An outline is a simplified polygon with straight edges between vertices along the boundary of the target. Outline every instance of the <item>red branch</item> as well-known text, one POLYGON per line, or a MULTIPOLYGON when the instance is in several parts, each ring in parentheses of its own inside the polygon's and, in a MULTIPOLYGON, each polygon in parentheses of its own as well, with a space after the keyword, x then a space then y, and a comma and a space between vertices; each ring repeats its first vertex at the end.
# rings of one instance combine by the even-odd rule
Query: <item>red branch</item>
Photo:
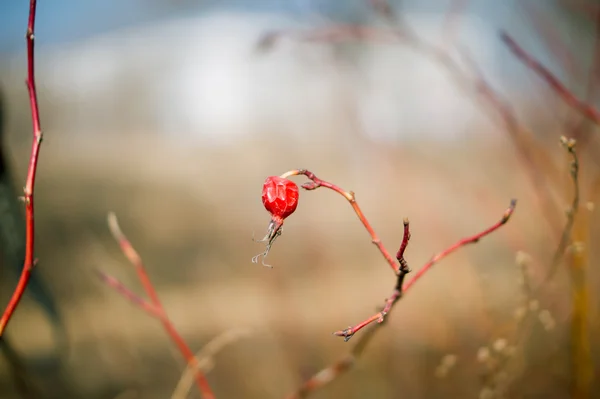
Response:
POLYGON ((30 0, 30 6, 27 31, 26 33, 27 51, 27 66, 28 70, 26 83, 28 88, 30 103, 33 128, 33 139, 28 170, 23 199, 25 203, 26 213, 26 245, 23 269, 17 286, 0 320, 0 336, 1 338, 14 312, 18 306, 28 284, 32 270, 36 262, 34 255, 34 190, 37 168, 40 147, 42 140, 42 133, 41 129, 35 81, 34 64, 34 32, 37 0, 30 0))
POLYGON ((372 227, 364 215, 355 199, 355 194, 351 191, 348 192, 333 184, 320 179, 313 173, 305 169, 300 169, 287 172, 280 176, 285 178, 296 175, 304 175, 309 178, 312 182, 303 183, 301 187, 307 190, 314 190, 320 187, 324 187, 332 190, 343 196, 350 204, 358 217, 371 237, 372 243, 377 246, 377 247, 389 265, 396 274, 400 271, 395 261, 384 246, 372 227))
POLYGON ((435 264, 453 252, 465 245, 476 242, 483 237, 495 231, 508 221, 516 206, 516 200, 512 200, 501 220, 487 229, 475 235, 463 239, 436 255, 428 262, 404 285, 404 278, 410 271, 404 256, 410 237, 409 219, 404 219, 404 228, 403 239, 396 255, 397 264, 383 244, 362 212, 355 199, 355 195, 352 191, 347 192, 336 185, 320 179, 311 171, 304 169, 297 169, 286 172, 280 176, 287 179, 291 176, 303 175, 309 178, 312 182, 306 182, 300 186, 306 190, 314 190, 320 187, 328 188, 340 194, 350 203, 358 217, 371 237, 372 241, 377 247, 385 259, 397 276, 396 286, 381 311, 373 315, 356 325, 334 332, 333 335, 342 336, 347 341, 357 332, 374 322, 382 323, 394 304, 402 297, 403 293, 407 290, 435 264))
POLYGON ((460 248, 469 244, 476 243, 482 238, 495 231, 508 222, 516 207, 516 200, 512 200, 509 207, 505 211, 501 219, 493 225, 481 232, 472 236, 462 239, 439 253, 433 257, 409 280, 403 285, 404 276, 410 271, 404 257, 404 252, 408 243, 410 236, 408 220, 404 220, 404 237, 398 253, 397 258, 401 266, 396 286, 390 298, 386 299, 384 308, 380 311, 354 326, 349 327, 346 329, 334 332, 334 335, 342 336, 346 342, 357 332, 375 321, 382 323, 385 317, 391 310, 393 306, 403 295, 410 288, 426 273, 438 262, 460 248))
POLYGON ((586 117, 595 123, 600 125, 600 113, 591 105, 578 98, 556 77, 539 61, 527 52, 510 36, 505 32, 501 32, 500 37, 510 51, 530 69, 543 79, 562 99, 568 105, 581 113, 586 117))
MULTIPOLYGON (((410 270, 404 256, 407 247, 411 236, 409 226, 409 221, 405 218, 403 238, 396 257, 400 265, 395 289, 392 295, 386 301, 383 310, 343 334, 340 331, 338 335, 344 336, 346 342, 354 333, 376 321, 379 322, 374 327, 380 326, 387 320, 386 315, 391 311, 393 306, 411 286, 429 270, 433 265, 460 248, 469 244, 478 242, 482 238, 498 229, 509 221, 516 207, 516 200, 512 200, 509 207, 505 211, 501 219, 492 226, 477 234, 463 239, 437 254, 428 261, 410 281, 403 285, 404 278, 410 270)), ((338 377, 352 368, 367 346, 372 340, 379 328, 370 328, 361 335, 349 354, 318 372, 302 383, 300 387, 288 396, 287 399, 297 399, 304 398, 333 381, 338 377)), ((313 189, 319 186, 315 184, 306 183, 307 189, 313 189)), ((297 171, 290 171, 288 175, 301 174, 310 175, 297 171)))
POLYGON ((139 280, 150 300, 150 302, 135 294, 115 278, 99 271, 99 276, 104 282, 147 313, 160 320, 171 339, 175 344, 186 361, 189 367, 196 369, 196 383, 204 399, 214 399, 215 397, 209 384, 205 376, 199 368, 195 367, 198 361, 193 352, 181 337, 168 317, 164 308, 158 297, 155 289, 148 276, 144 265, 140 256, 120 229, 116 216, 112 212, 108 217, 108 221, 111 232, 119 244, 123 253, 134 267, 138 275, 139 280))

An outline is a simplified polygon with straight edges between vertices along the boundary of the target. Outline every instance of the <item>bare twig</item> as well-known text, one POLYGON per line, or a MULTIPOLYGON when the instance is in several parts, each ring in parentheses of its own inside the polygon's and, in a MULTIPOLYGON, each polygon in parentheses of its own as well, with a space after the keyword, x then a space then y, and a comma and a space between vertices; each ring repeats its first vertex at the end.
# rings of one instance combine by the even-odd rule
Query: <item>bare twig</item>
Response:
POLYGON ((545 11, 544 4, 540 3, 527 2, 523 2, 519 5, 525 11, 524 13, 532 27, 538 34, 544 46, 562 68, 571 77, 577 77, 582 75, 583 71, 580 65, 576 63, 575 58, 572 51, 570 51, 570 47, 561 37, 560 32, 556 24, 549 20, 549 18, 544 18, 545 11))
POLYGON ((577 141, 561 136, 561 143, 568 152, 572 158, 570 166, 570 173, 573 184, 573 199, 570 207, 567 211, 567 220, 560 239, 559 244, 553 256, 549 271, 542 285, 543 286, 553 278, 568 246, 571 241, 571 237, 576 215, 578 211, 580 199, 579 176, 579 162, 575 146, 577 141))
POLYGON ((581 113, 596 124, 600 124, 600 113, 591 105, 576 97, 574 93, 567 88, 554 74, 539 61, 527 52, 506 32, 500 32, 500 38, 512 53, 530 69, 543 79, 561 98, 567 104, 581 113))
MULTIPOLYGON (((561 234, 561 239, 554 253, 548 272, 543 281, 533 289, 525 271, 526 258, 518 262, 522 268, 525 296, 526 301, 523 311, 523 315, 518 318, 519 324, 515 340, 515 346, 521 346, 525 339, 531 334, 534 320, 531 320, 531 312, 525 311, 531 306, 526 303, 536 300, 542 290, 555 274, 569 247, 573 240, 576 218, 578 212, 580 199, 579 180, 579 161, 576 149, 576 141, 563 136, 560 140, 561 144, 567 151, 571 158, 570 167, 570 176, 573 183, 573 199, 569 208, 566 212, 567 220, 561 234)), ((572 278, 574 295, 573 302, 573 314, 574 332, 585 330, 585 324, 588 320, 584 317, 576 318, 576 314, 585 314, 587 303, 587 288, 581 279, 572 278), (577 308, 576 304, 583 304, 583 309, 577 308), (582 321, 581 326, 576 323, 582 321)), ((587 358, 578 356, 585 355, 586 347, 577 346, 582 337, 574 333, 573 338, 575 342, 573 348, 579 348, 584 350, 578 352, 574 349, 573 354, 576 367, 579 359, 583 359, 582 362, 587 362, 587 358)), ((570 273, 574 276, 583 271, 573 268, 570 273)), ((578 254, 582 250, 573 245, 573 253, 578 254)), ((509 381, 503 381, 503 388, 508 390, 509 381)), ((515 379, 516 372, 510 371, 511 380, 515 379)), ((577 378, 580 382, 584 376, 577 374, 577 378)), ((513 357, 512 362, 516 362, 520 357, 513 357)), ((582 371, 588 363, 583 363, 582 371)), ((576 261, 578 255, 573 255, 576 261)), ((583 336, 584 342, 588 339, 583 336)))
POLYGON ((376 321, 381 323, 394 305, 402 296, 410 288, 426 273, 430 270, 432 266, 458 249, 468 244, 477 243, 480 239, 496 230, 506 223, 510 218, 514 211, 516 206, 516 200, 512 200, 509 206, 504 213, 502 218, 493 225, 481 232, 472 236, 462 239, 439 253, 433 257, 409 280, 403 285, 404 276, 409 272, 408 266, 404 260, 403 253, 408 241, 407 236, 410 237, 408 230, 408 222, 406 219, 404 223, 405 228, 404 237, 399 254, 398 260, 401 265, 397 283, 393 293, 389 299, 388 298, 382 311, 368 318, 355 326, 335 332, 334 335, 341 336, 347 341, 357 332, 368 325, 376 321))
POLYGON ((361 323, 360 328, 356 327, 349 331, 345 330, 346 334, 338 333, 347 341, 354 333, 377 320, 379 324, 373 325, 362 334, 350 353, 331 365, 323 369, 304 382, 294 393, 288 395, 287 399, 299 399, 305 397, 328 384, 341 375, 351 369, 375 334, 386 320, 393 305, 402 295, 408 289, 436 263, 463 246, 476 242, 483 237, 495 231, 507 222, 515 210, 516 200, 513 200, 501 219, 496 223, 482 232, 459 241, 433 257, 421 269, 414 277, 405 284, 403 284, 404 277, 410 270, 404 257, 404 253, 410 239, 409 221, 405 218, 403 239, 397 254, 397 259, 400 265, 396 287, 391 297, 387 300, 383 310, 370 318, 368 322, 361 323))
POLYGON ((409 220, 405 218, 403 223, 404 227, 403 238, 396 257, 399 264, 398 277, 397 275, 396 284, 392 293, 385 301, 384 306, 381 311, 375 314, 358 324, 339 331, 334 332, 333 335, 344 337, 344 341, 346 342, 352 338, 354 334, 370 324, 374 322, 381 323, 384 321, 385 317, 391 310, 393 306, 401 297, 403 293, 403 285, 405 277, 410 271, 408 264, 404 257, 404 254, 411 236, 409 224, 409 220))
POLYGON ((314 190, 320 187, 324 187, 332 190, 343 196, 350 204, 358 217, 371 237, 372 242, 379 250, 393 271, 397 274, 399 269, 394 260, 383 244, 366 218, 355 199, 355 194, 351 191, 348 192, 333 184, 320 179, 311 172, 305 169, 300 169, 296 170, 292 170, 280 176, 286 178, 296 175, 304 175, 309 178, 312 182, 303 183, 301 187, 307 190, 314 190))
POLYGON ((251 329, 241 328, 234 328, 224 332, 216 337, 204 346, 195 356, 197 360, 195 365, 188 365, 181 377, 170 399, 185 399, 188 395, 193 383, 195 373, 201 369, 203 373, 207 373, 214 367, 214 356, 220 351, 229 345, 236 342, 242 338, 246 337, 252 333, 251 329))
POLYGON ((30 0, 28 24, 26 35, 27 49, 27 78, 26 83, 28 88, 30 103, 33 128, 33 139, 28 170, 24 192, 24 198, 26 213, 26 243, 25 256, 23 268, 19 281, 11 298, 0 319, 0 338, 1 338, 27 287, 33 267, 35 266, 36 260, 34 257, 34 231, 35 227, 34 218, 34 190, 40 147, 42 140, 42 136, 35 80, 34 61, 34 35, 37 0, 30 0))
POLYGON ((385 323, 386 318, 382 324, 373 325, 360 336, 350 352, 337 361, 325 368, 319 371, 307 380, 294 392, 288 395, 285 399, 299 399, 308 397, 312 393, 322 388, 346 372, 352 369, 356 362, 364 352, 368 344, 371 342, 375 335, 385 323))
POLYGON ((115 213, 109 213, 108 218, 108 224, 113 235, 119 244, 122 251, 136 270, 139 279, 146 293, 150 299, 150 303, 132 292, 117 280, 100 272, 102 280, 126 298, 154 317, 158 318, 161 322, 165 330, 173 341, 188 364, 196 369, 195 377, 197 386, 204 399, 214 399, 214 395, 210 386, 202 370, 196 367, 198 361, 194 354, 177 331, 168 317, 148 276, 141 258, 121 230, 116 217, 115 213))
POLYGON ((97 273, 99 277, 104 283, 118 292, 124 297, 131 302, 143 310, 148 314, 153 317, 160 319, 161 317, 161 310, 140 296, 136 294, 129 289, 124 284, 114 277, 107 274, 97 269, 97 273))

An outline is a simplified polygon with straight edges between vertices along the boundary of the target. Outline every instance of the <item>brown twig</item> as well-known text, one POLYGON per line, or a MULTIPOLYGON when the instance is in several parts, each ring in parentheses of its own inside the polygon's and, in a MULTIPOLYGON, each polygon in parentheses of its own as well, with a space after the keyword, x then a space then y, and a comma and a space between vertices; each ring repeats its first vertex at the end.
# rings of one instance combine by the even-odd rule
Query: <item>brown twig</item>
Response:
POLYGON ((408 219, 404 223, 405 228, 404 237, 401 247, 398 253, 398 260, 401 266, 400 271, 394 292, 386 301, 383 310, 370 317, 358 324, 339 331, 334 332, 334 335, 342 336, 346 342, 356 333, 368 325, 376 321, 381 323, 397 301, 401 298, 404 293, 409 289, 426 273, 438 262, 460 248, 466 245, 478 242, 483 237, 497 230, 509 220, 515 209, 516 205, 516 200, 512 200, 509 206, 504 213, 502 218, 493 225, 481 232, 472 236, 462 239, 439 253, 433 257, 409 280, 403 285, 404 276, 410 271, 403 255, 410 237, 410 233, 408 229, 408 219))
POLYGON ((33 139, 28 170, 24 192, 24 199, 26 211, 26 243, 25 256, 23 268, 19 281, 11 298, 0 319, 0 338, 1 338, 28 285, 31 273, 36 261, 34 257, 34 190, 40 147, 42 140, 42 135, 36 89, 35 81, 34 60, 34 35, 37 0, 30 0, 28 24, 26 35, 27 49, 27 78, 26 83, 28 88, 30 103, 33 128, 33 139))
POLYGON ((305 169, 300 169, 296 170, 292 170, 281 175, 281 177, 286 178, 296 175, 303 175, 309 178, 312 182, 303 183, 301 187, 307 190, 314 190, 320 187, 324 187, 332 190, 343 196, 350 204, 358 217, 371 237, 372 242, 379 250, 393 271, 397 274, 399 269, 394 260, 387 250, 363 213, 356 201, 354 192, 350 191, 348 192, 333 184, 320 179, 311 172, 305 169))
POLYGON ((566 211, 567 219, 557 248, 554 253, 548 273, 540 287, 542 287, 552 279, 557 271, 564 254, 570 242, 576 215, 579 208, 580 199, 579 176, 579 161, 575 146, 577 142, 573 139, 568 139, 562 135, 561 140, 561 144, 568 152, 572 159, 570 166, 570 174, 573 184, 573 199, 570 208, 566 211))
MULTIPOLYGON (((198 361, 193 352, 181 337, 168 317, 165 310, 160 301, 155 289, 148 276, 141 258, 119 227, 115 213, 109 213, 108 218, 108 223, 112 234, 119 244, 122 251, 136 270, 139 279, 146 293, 150 299, 149 302, 136 295, 117 280, 110 276, 100 273, 100 276, 104 282, 149 314, 159 319, 168 334, 177 347, 189 366, 196 367, 198 361)), ((196 384, 204 399, 214 399, 215 397, 209 384, 201 369, 196 368, 196 384)))
POLYGON ((543 79, 562 99, 566 104, 577 110, 596 124, 600 124, 600 113, 591 105, 580 99, 572 92, 547 68, 539 61, 527 52, 507 33, 503 31, 500 34, 500 38, 514 55, 530 69, 543 79))

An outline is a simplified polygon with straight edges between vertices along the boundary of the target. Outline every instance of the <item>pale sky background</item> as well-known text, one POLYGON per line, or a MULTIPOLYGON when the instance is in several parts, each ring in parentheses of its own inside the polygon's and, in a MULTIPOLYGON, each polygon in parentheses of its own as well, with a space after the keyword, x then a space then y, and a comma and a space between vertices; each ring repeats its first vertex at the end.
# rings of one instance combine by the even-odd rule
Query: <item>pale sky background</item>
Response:
MULTIPOLYGON (((36 29, 39 79, 50 92, 55 104, 68 106, 61 128, 81 132, 83 126, 93 125, 100 130, 155 128, 166 133, 192 137, 208 135, 229 138, 260 131, 276 130, 292 136, 306 134, 305 121, 323 121, 313 129, 325 129, 331 115, 343 113, 346 106, 355 109, 358 129, 373 138, 385 140, 398 138, 398 134, 434 134, 439 137, 451 137, 484 116, 448 77, 443 68, 414 54, 404 46, 363 46, 355 60, 341 62, 333 46, 295 43, 283 43, 262 59, 252 52, 261 34, 276 27, 307 29, 337 22, 373 23, 373 16, 363 0, 178 1, 136 0, 89 2, 71 0, 39 1, 36 29), (133 93, 136 101, 118 102, 133 93), (129 118, 134 122, 116 122, 129 118)), ((530 95, 541 87, 540 81, 511 56, 498 39, 498 31, 505 28, 529 51, 545 63, 561 80, 566 76, 542 42, 523 9, 523 1, 472 0, 464 11, 458 40, 470 53, 496 88, 517 98, 530 95)), ((24 33, 28 10, 27 0, 3 2, 0 9, 0 67, 9 65, 9 74, 0 78, 10 83, 24 74, 24 33)), ((541 19, 559 34, 586 74, 593 42, 591 20, 580 20, 555 7, 556 1, 528 2, 535 7, 541 19)), ((440 42, 444 15, 451 0, 406 0, 400 2, 406 19, 421 36, 433 42, 440 42)), ((583 93, 583 80, 568 83, 576 93, 583 93)))

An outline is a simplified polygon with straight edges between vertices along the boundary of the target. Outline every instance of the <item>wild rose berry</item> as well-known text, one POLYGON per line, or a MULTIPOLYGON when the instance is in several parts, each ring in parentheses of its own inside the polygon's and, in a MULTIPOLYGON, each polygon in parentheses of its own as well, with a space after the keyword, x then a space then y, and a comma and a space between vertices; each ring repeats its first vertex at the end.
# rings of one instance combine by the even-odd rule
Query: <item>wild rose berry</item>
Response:
POLYGON ((270 176, 265 181, 263 185, 262 196, 262 201, 267 211, 271 213, 273 220, 282 223, 284 219, 293 213, 297 208, 299 196, 299 191, 298 187, 293 181, 277 176, 270 176))
POLYGON ((299 191, 298 187, 295 183, 288 179, 276 176, 270 176, 265 181, 263 185, 262 196, 262 201, 265 208, 271 215, 271 220, 269 224, 267 233, 263 239, 258 242, 267 242, 266 247, 264 252, 252 258, 253 263, 257 263, 259 258, 263 258, 262 264, 269 267, 270 265, 265 264, 264 260, 268 254, 272 245, 277 237, 281 234, 284 219, 293 213, 297 207, 299 195, 299 191))

